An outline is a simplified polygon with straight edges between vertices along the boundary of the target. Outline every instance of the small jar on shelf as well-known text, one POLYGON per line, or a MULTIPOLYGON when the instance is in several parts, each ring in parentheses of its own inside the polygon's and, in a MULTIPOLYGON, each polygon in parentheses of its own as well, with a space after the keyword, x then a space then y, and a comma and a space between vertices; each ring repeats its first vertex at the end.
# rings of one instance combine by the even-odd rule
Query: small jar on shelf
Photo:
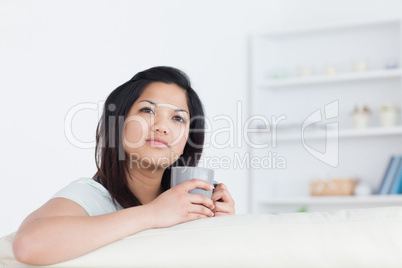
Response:
POLYGON ((383 127, 393 127, 397 125, 397 123, 399 116, 399 107, 394 104, 390 103, 384 103, 380 108, 380 119, 383 127))
POLYGON ((363 72, 368 71, 369 67, 368 62, 367 60, 361 59, 362 60, 357 60, 353 62, 352 68, 354 72, 363 72))
POLYGON ((367 128, 371 116, 371 112, 369 108, 367 106, 363 105, 364 106, 355 106, 351 114, 355 128, 360 129, 362 129, 367 128))

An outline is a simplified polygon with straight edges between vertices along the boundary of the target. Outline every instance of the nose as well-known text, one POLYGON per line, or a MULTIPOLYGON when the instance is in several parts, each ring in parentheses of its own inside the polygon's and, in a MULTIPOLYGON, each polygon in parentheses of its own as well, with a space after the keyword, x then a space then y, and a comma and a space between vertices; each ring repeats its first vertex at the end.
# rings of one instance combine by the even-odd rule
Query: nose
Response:
POLYGON ((164 123, 164 120, 160 118, 155 117, 155 122, 152 127, 152 131, 155 132, 159 132, 159 133, 167 135, 169 132, 168 128, 167 127, 164 123))
POLYGON ((158 132, 164 134, 168 134, 168 131, 166 127, 164 127, 154 126, 153 132, 154 130, 154 132, 158 132))

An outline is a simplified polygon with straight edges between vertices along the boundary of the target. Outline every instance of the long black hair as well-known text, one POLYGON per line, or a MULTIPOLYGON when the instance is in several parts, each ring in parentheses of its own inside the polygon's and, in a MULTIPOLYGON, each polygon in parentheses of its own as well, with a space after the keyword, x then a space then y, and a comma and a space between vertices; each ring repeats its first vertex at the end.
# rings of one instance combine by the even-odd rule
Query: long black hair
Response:
POLYGON ((161 82, 169 84, 175 84, 185 91, 190 115, 190 129, 188 138, 183 153, 177 161, 167 168, 163 174, 161 185, 165 191, 170 188, 170 166, 196 166, 202 154, 205 131, 204 112, 202 104, 198 96, 191 86, 188 76, 183 72, 175 68, 164 66, 159 66, 148 69, 138 73, 131 79, 114 90, 108 97, 105 102, 102 116, 97 126, 95 157, 97 167, 97 171, 93 178, 104 186, 109 192, 114 202, 116 202, 124 208, 141 205, 139 201, 129 188, 126 173, 128 171, 127 156, 124 150, 122 140, 122 123, 126 118, 133 104, 137 100, 148 85, 154 82, 161 82))

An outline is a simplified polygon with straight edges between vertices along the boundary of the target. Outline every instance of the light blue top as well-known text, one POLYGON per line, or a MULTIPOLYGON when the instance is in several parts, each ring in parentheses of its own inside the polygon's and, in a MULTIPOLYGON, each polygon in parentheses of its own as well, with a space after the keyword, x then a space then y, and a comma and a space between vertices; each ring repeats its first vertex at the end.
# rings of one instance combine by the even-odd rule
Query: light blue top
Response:
POLYGON ((90 216, 94 216, 101 215, 117 211, 123 208, 117 204, 117 206, 113 203, 112 199, 109 193, 105 187, 91 178, 81 178, 71 183, 56 193, 52 198, 66 198, 75 202, 84 208, 90 216))

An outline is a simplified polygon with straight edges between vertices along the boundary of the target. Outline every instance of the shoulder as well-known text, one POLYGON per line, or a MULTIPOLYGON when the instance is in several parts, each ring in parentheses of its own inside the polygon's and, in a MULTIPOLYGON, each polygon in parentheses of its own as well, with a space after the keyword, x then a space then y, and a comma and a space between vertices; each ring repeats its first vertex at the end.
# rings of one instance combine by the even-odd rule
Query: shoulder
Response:
POLYGON ((71 200, 77 203, 81 206, 87 211, 90 216, 100 215, 113 212, 122 209, 119 205, 114 203, 107 189, 97 182, 91 178, 81 178, 77 180, 72 182, 68 185, 56 193, 52 198, 66 198, 71 200))
POLYGON ((81 178, 72 182, 64 188, 62 189, 73 189, 79 191, 91 192, 96 193, 103 196, 109 196, 110 198, 110 195, 105 187, 91 178, 81 178))

